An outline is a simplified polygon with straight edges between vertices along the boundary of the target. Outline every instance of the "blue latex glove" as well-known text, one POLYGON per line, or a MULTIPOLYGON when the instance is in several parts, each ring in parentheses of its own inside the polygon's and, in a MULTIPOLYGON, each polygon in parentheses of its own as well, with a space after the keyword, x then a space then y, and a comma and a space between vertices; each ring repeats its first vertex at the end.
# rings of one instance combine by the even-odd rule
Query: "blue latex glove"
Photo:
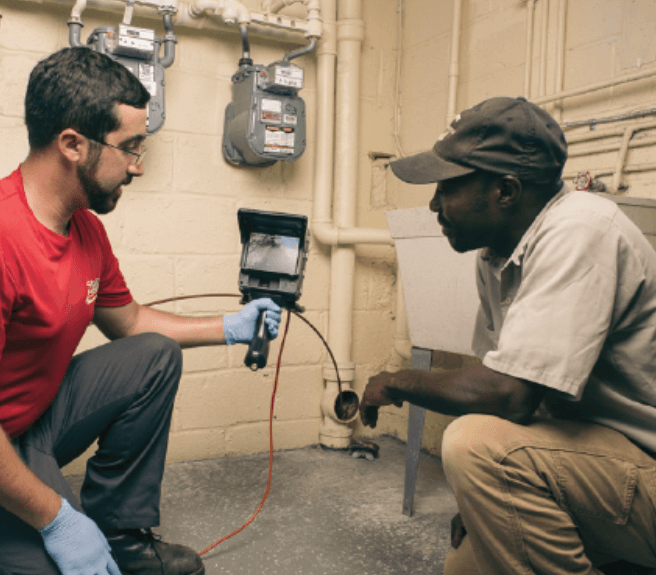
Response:
POLYGON ((57 565, 63 575, 122 575, 110 553, 110 547, 104 535, 93 521, 83 514, 75 510, 66 499, 62 499, 62 506, 55 520, 47 526, 39 531, 43 538, 46 550, 57 565))
POLYGON ((265 324, 272 340, 276 338, 278 331, 278 327, 281 317, 281 308, 269 298, 262 298, 254 300, 249 303, 238 313, 224 316, 223 320, 224 334, 227 345, 232 345, 238 343, 250 343, 255 336, 256 326, 257 321, 260 311, 266 310, 265 324))

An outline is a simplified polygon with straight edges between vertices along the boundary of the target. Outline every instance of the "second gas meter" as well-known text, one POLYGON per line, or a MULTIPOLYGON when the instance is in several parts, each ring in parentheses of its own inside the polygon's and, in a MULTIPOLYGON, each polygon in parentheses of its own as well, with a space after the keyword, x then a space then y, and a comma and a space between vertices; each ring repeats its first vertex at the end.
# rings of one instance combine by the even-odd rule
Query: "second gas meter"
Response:
POLYGON ((263 165, 270 165, 279 160, 297 160, 303 153, 306 146, 306 125, 305 102, 298 96, 298 92, 303 86, 304 76, 303 69, 289 61, 279 61, 267 66, 244 64, 232 78, 232 102, 226 107, 223 144, 224 157, 232 164, 263 165))

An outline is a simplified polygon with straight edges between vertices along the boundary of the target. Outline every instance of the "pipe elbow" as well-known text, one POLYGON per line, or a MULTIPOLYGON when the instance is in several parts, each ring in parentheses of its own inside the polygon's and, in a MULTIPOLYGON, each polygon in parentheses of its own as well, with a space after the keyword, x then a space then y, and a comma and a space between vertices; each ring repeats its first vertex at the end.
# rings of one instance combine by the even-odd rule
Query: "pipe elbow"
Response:
POLYGON ((219 2, 218 0, 195 0, 188 5, 188 14, 191 18, 196 19, 203 17, 207 11, 214 13, 223 7, 223 2, 219 2))
POLYGON ((82 24, 82 14, 86 8, 87 0, 77 0, 71 12, 71 22, 82 24))
POLYGON ((324 245, 336 245, 338 241, 338 233, 337 228, 332 225, 332 222, 319 222, 315 221, 312 225, 312 236, 320 243, 324 245))
POLYGON ((69 30, 69 45, 72 47, 79 47, 83 46, 81 39, 81 29, 83 25, 81 21, 74 21, 72 20, 68 22, 69 30))
POLYGON ((393 335, 394 348, 395 352, 402 358, 406 360, 411 359, 412 349, 412 345, 410 341, 407 337, 400 335, 393 335))
POLYGON ((252 18, 249 10, 240 2, 236 0, 226 0, 225 6, 223 10, 222 17, 226 24, 233 24, 237 23, 240 25, 247 25, 251 23, 252 18))

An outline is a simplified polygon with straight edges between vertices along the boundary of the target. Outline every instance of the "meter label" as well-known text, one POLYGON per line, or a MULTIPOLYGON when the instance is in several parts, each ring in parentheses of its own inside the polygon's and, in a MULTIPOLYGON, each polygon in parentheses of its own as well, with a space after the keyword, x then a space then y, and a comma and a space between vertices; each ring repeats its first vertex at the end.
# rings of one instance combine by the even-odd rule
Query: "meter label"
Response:
POLYGON ((133 49, 145 53, 153 53, 154 49, 155 34, 153 30, 134 27, 130 27, 123 25, 119 25, 119 46, 124 48, 133 49))
POLYGON ((267 128, 264 133, 265 138, 264 147, 264 151, 273 153, 290 154, 294 154, 295 135, 293 131, 283 131, 276 128, 267 128))
POLYGON ((279 66, 275 66, 275 84, 299 89, 303 89, 303 69, 295 66, 289 66, 285 67, 279 66))
POLYGON ((262 99, 261 102, 261 121, 271 123, 281 123, 282 119, 282 103, 280 100, 262 99))
POLYGON ((297 123, 297 116, 293 115, 285 114, 283 118, 283 122, 286 124, 291 125, 296 125, 297 123))
POLYGON ((154 66, 147 64, 139 63, 139 72, 138 77, 141 82, 151 95, 151 97, 155 97, 157 94, 157 87, 154 76, 154 66))

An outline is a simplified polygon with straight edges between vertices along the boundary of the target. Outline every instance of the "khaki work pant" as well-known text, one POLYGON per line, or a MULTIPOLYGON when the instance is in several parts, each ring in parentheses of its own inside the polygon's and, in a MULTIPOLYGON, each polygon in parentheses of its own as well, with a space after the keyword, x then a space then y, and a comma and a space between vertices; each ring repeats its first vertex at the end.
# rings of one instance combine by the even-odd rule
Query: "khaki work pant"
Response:
POLYGON ((598 567, 620 560, 649 567, 656 567, 656 461, 617 431, 590 423, 559 420, 538 420, 528 425, 520 425, 492 416, 475 414, 460 417, 449 425, 444 434, 442 456, 446 477, 454 492, 468 534, 459 548, 448 553, 444 575, 577 575, 600 574, 598 567))

